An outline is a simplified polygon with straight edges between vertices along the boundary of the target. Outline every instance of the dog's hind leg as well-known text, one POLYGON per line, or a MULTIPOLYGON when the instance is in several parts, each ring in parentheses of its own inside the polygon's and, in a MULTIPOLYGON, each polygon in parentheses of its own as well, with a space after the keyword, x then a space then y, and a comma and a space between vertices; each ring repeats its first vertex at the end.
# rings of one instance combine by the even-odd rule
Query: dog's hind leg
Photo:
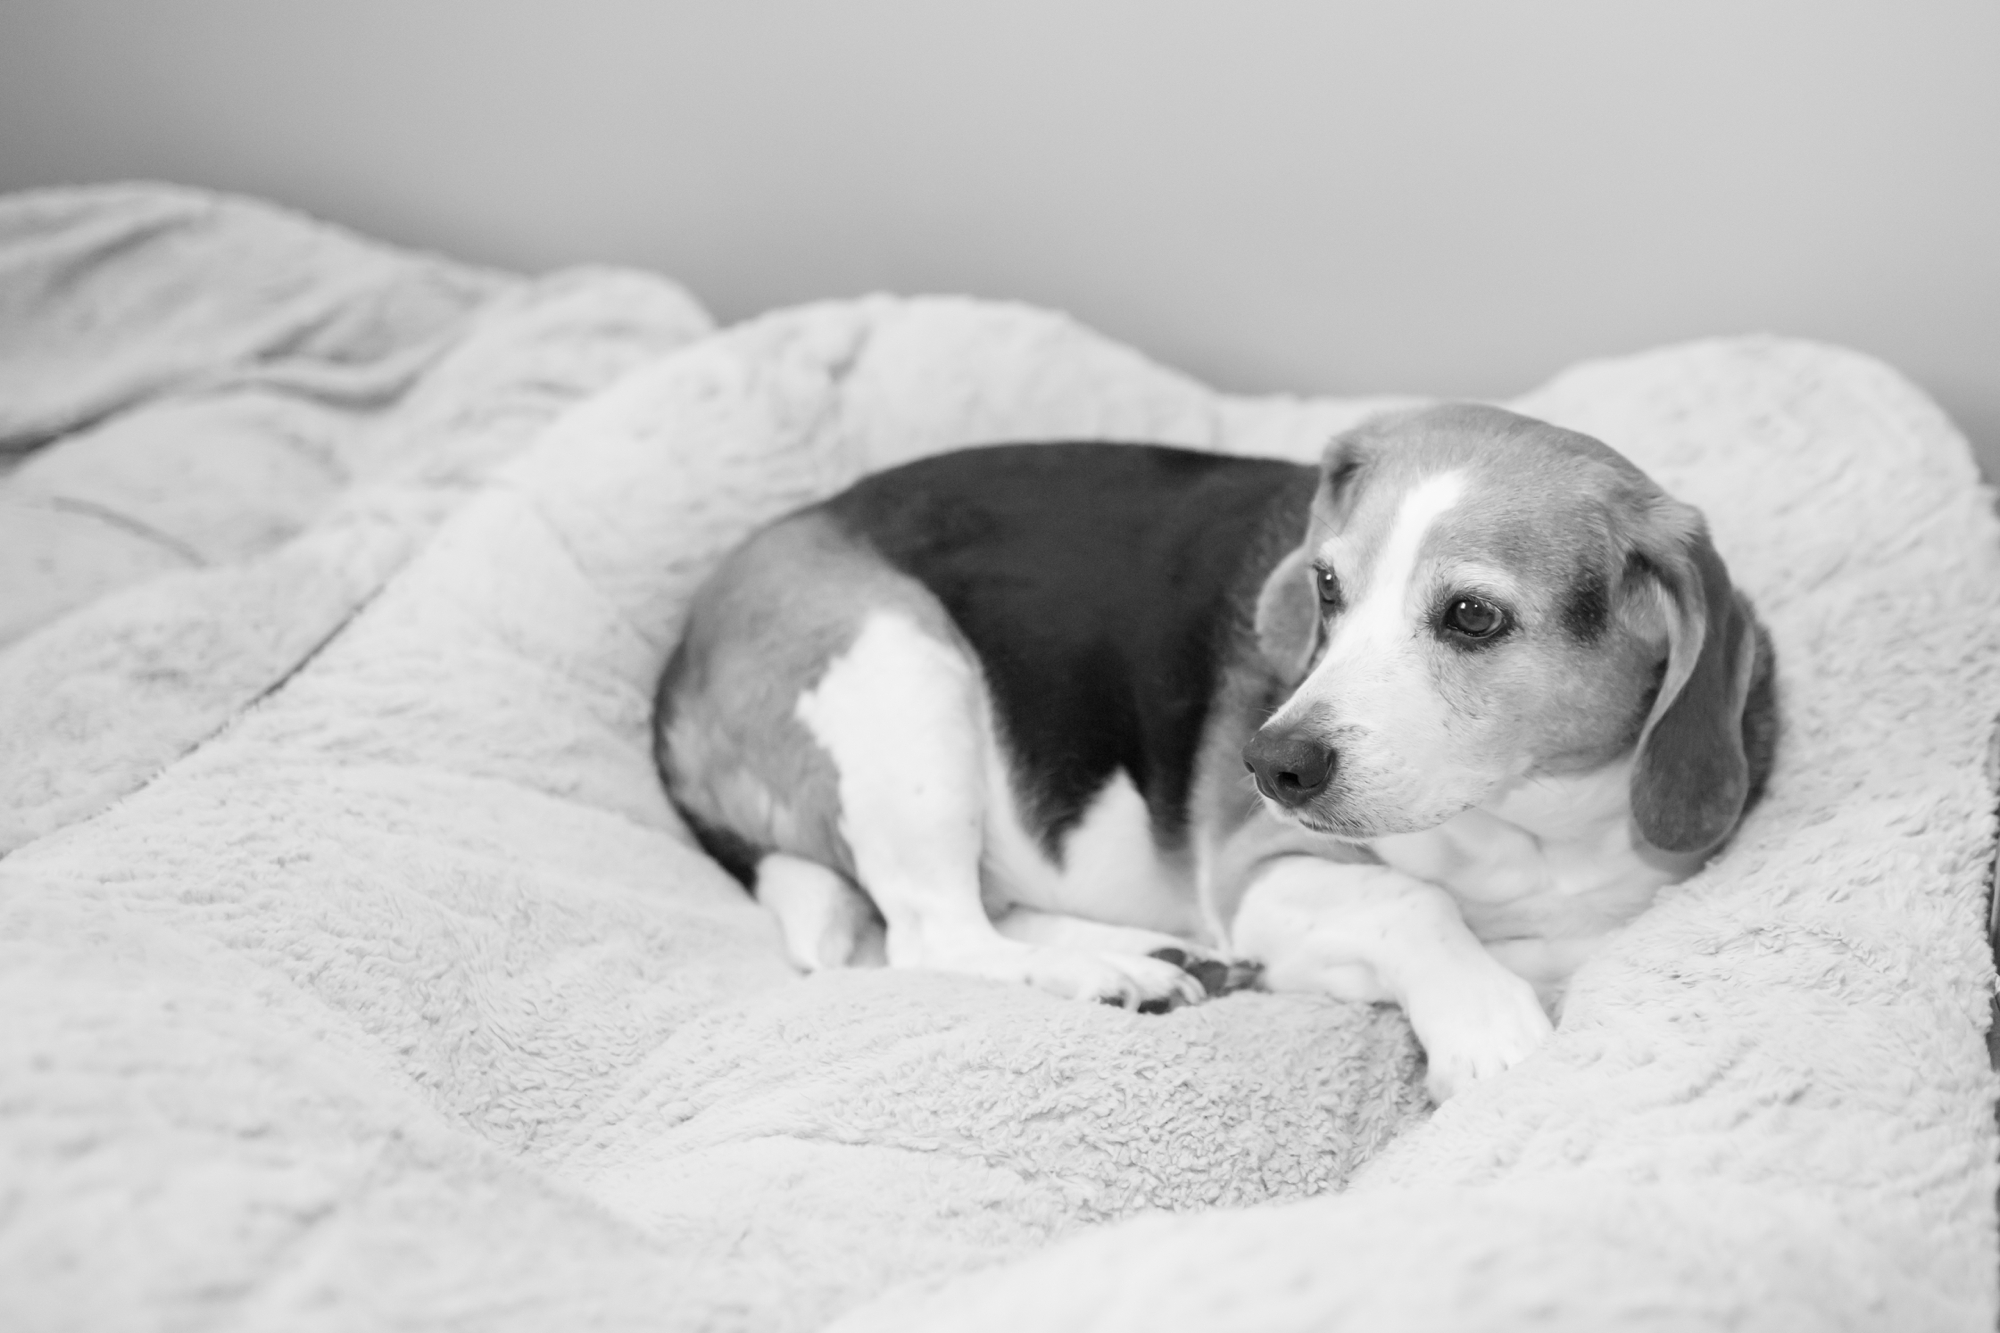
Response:
POLYGON ((1134 1005, 1202 999, 1200 984, 1173 964, 1141 954, 1030 944, 1002 937, 984 911, 981 880, 991 732, 980 674, 966 652, 894 610, 869 613, 851 645, 799 701, 796 714, 828 754, 838 775, 839 825, 858 878, 886 922, 886 953, 891 966, 932 968, 1024 982, 1060 995, 1134 1005))
POLYGON ((1030 944, 1104 952, 1151 954, 1168 948, 1192 953, 1189 942, 1172 935, 1151 929, 1110 924, 1070 915, 1015 905, 995 920, 995 929, 1008 938, 1030 944))
POLYGON ((757 863, 753 895, 777 921, 790 961, 806 972, 849 966, 880 966, 885 961, 882 923, 864 894, 838 872, 816 862, 783 853, 771 853, 757 863))

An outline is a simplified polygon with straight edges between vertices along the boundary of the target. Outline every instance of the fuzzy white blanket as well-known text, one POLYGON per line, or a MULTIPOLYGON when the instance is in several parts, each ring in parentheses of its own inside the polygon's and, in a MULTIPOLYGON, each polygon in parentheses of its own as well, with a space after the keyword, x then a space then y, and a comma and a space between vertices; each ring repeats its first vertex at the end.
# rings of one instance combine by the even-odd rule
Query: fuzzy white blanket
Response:
POLYGON ((1981 1044, 1993 974, 1982 940, 1994 787, 1980 769, 2000 695, 2000 537, 1961 440, 1906 382, 1851 353, 1773 341, 1707 343, 1579 369, 1517 405, 1608 438, 1711 516, 1721 548, 1776 635, 1788 728, 1771 794, 1725 857, 1652 910, 1580 976, 1556 1042, 1526 1065, 1431 1117, 1414 1082, 1415 1053, 1394 1011, 1250 994, 1152 1019, 958 978, 881 971, 793 978, 769 924, 689 843, 650 772, 647 703, 689 589, 753 524, 879 466, 958 443, 1065 435, 1143 438, 1305 459, 1371 403, 1221 398, 1051 314, 961 301, 880 299, 786 311, 718 335, 670 283, 607 271, 523 281, 389 252, 261 207, 131 189, 0 199, 0 441, 40 446, 0 489, 0 746, 0 1326, 812 1329, 845 1312, 853 1327, 1990 1327, 1996 1310, 1994 1085, 1981 1044))

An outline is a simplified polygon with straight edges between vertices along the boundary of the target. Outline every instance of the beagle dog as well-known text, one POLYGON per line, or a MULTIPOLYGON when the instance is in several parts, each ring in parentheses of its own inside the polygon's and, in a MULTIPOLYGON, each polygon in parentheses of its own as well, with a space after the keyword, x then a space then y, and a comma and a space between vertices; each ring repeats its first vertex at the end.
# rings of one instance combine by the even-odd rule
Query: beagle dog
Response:
POLYGON ((1703 519, 1598 440, 1492 407, 1452 404, 1378 418, 1333 440, 1319 469, 1142 444, 1008 444, 938 455, 880 473, 764 529, 732 554, 699 591, 657 694, 654 753, 669 793, 704 847, 777 915, 790 957, 804 969, 884 962, 1024 982, 1057 994, 1159 1009, 1222 989, 1221 959, 1261 967, 1261 986, 1402 1005, 1428 1057, 1428 1088, 1438 1101, 1521 1060, 1545 1038, 1564 982, 1598 942, 1716 852, 1765 783, 1776 738, 1771 644, 1710 543, 1703 519))

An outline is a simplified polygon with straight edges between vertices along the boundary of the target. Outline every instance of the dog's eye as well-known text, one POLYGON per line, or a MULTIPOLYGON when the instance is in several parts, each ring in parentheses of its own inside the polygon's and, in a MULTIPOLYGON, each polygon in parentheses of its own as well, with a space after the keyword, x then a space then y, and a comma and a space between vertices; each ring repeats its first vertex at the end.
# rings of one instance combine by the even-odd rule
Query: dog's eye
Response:
POLYGON ((1328 610, 1337 609, 1341 603, 1341 592, 1337 577, 1332 570, 1323 566, 1316 566, 1314 571, 1317 593, 1323 608, 1328 610))
POLYGON ((1489 639, 1505 626, 1505 617, 1500 608, 1478 596, 1462 595, 1453 599, 1447 607, 1443 617, 1443 626, 1455 633, 1471 639, 1489 639))

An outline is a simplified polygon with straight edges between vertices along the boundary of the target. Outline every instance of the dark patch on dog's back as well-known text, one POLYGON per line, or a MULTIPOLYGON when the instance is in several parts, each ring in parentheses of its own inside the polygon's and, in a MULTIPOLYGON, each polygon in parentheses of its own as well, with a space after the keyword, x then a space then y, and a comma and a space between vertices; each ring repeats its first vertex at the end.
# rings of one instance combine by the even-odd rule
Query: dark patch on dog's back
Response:
POLYGON ((1128 772, 1147 805, 1156 836, 1171 846, 1184 835, 1194 759, 1225 654, 1239 649, 1260 578, 1303 531, 1316 477, 1314 468, 1148 445, 1065 443, 993 446, 931 457, 867 478, 823 507, 837 523, 935 594, 980 656, 1007 743, 1026 786, 1026 818, 1051 855, 1116 769, 1128 772))

